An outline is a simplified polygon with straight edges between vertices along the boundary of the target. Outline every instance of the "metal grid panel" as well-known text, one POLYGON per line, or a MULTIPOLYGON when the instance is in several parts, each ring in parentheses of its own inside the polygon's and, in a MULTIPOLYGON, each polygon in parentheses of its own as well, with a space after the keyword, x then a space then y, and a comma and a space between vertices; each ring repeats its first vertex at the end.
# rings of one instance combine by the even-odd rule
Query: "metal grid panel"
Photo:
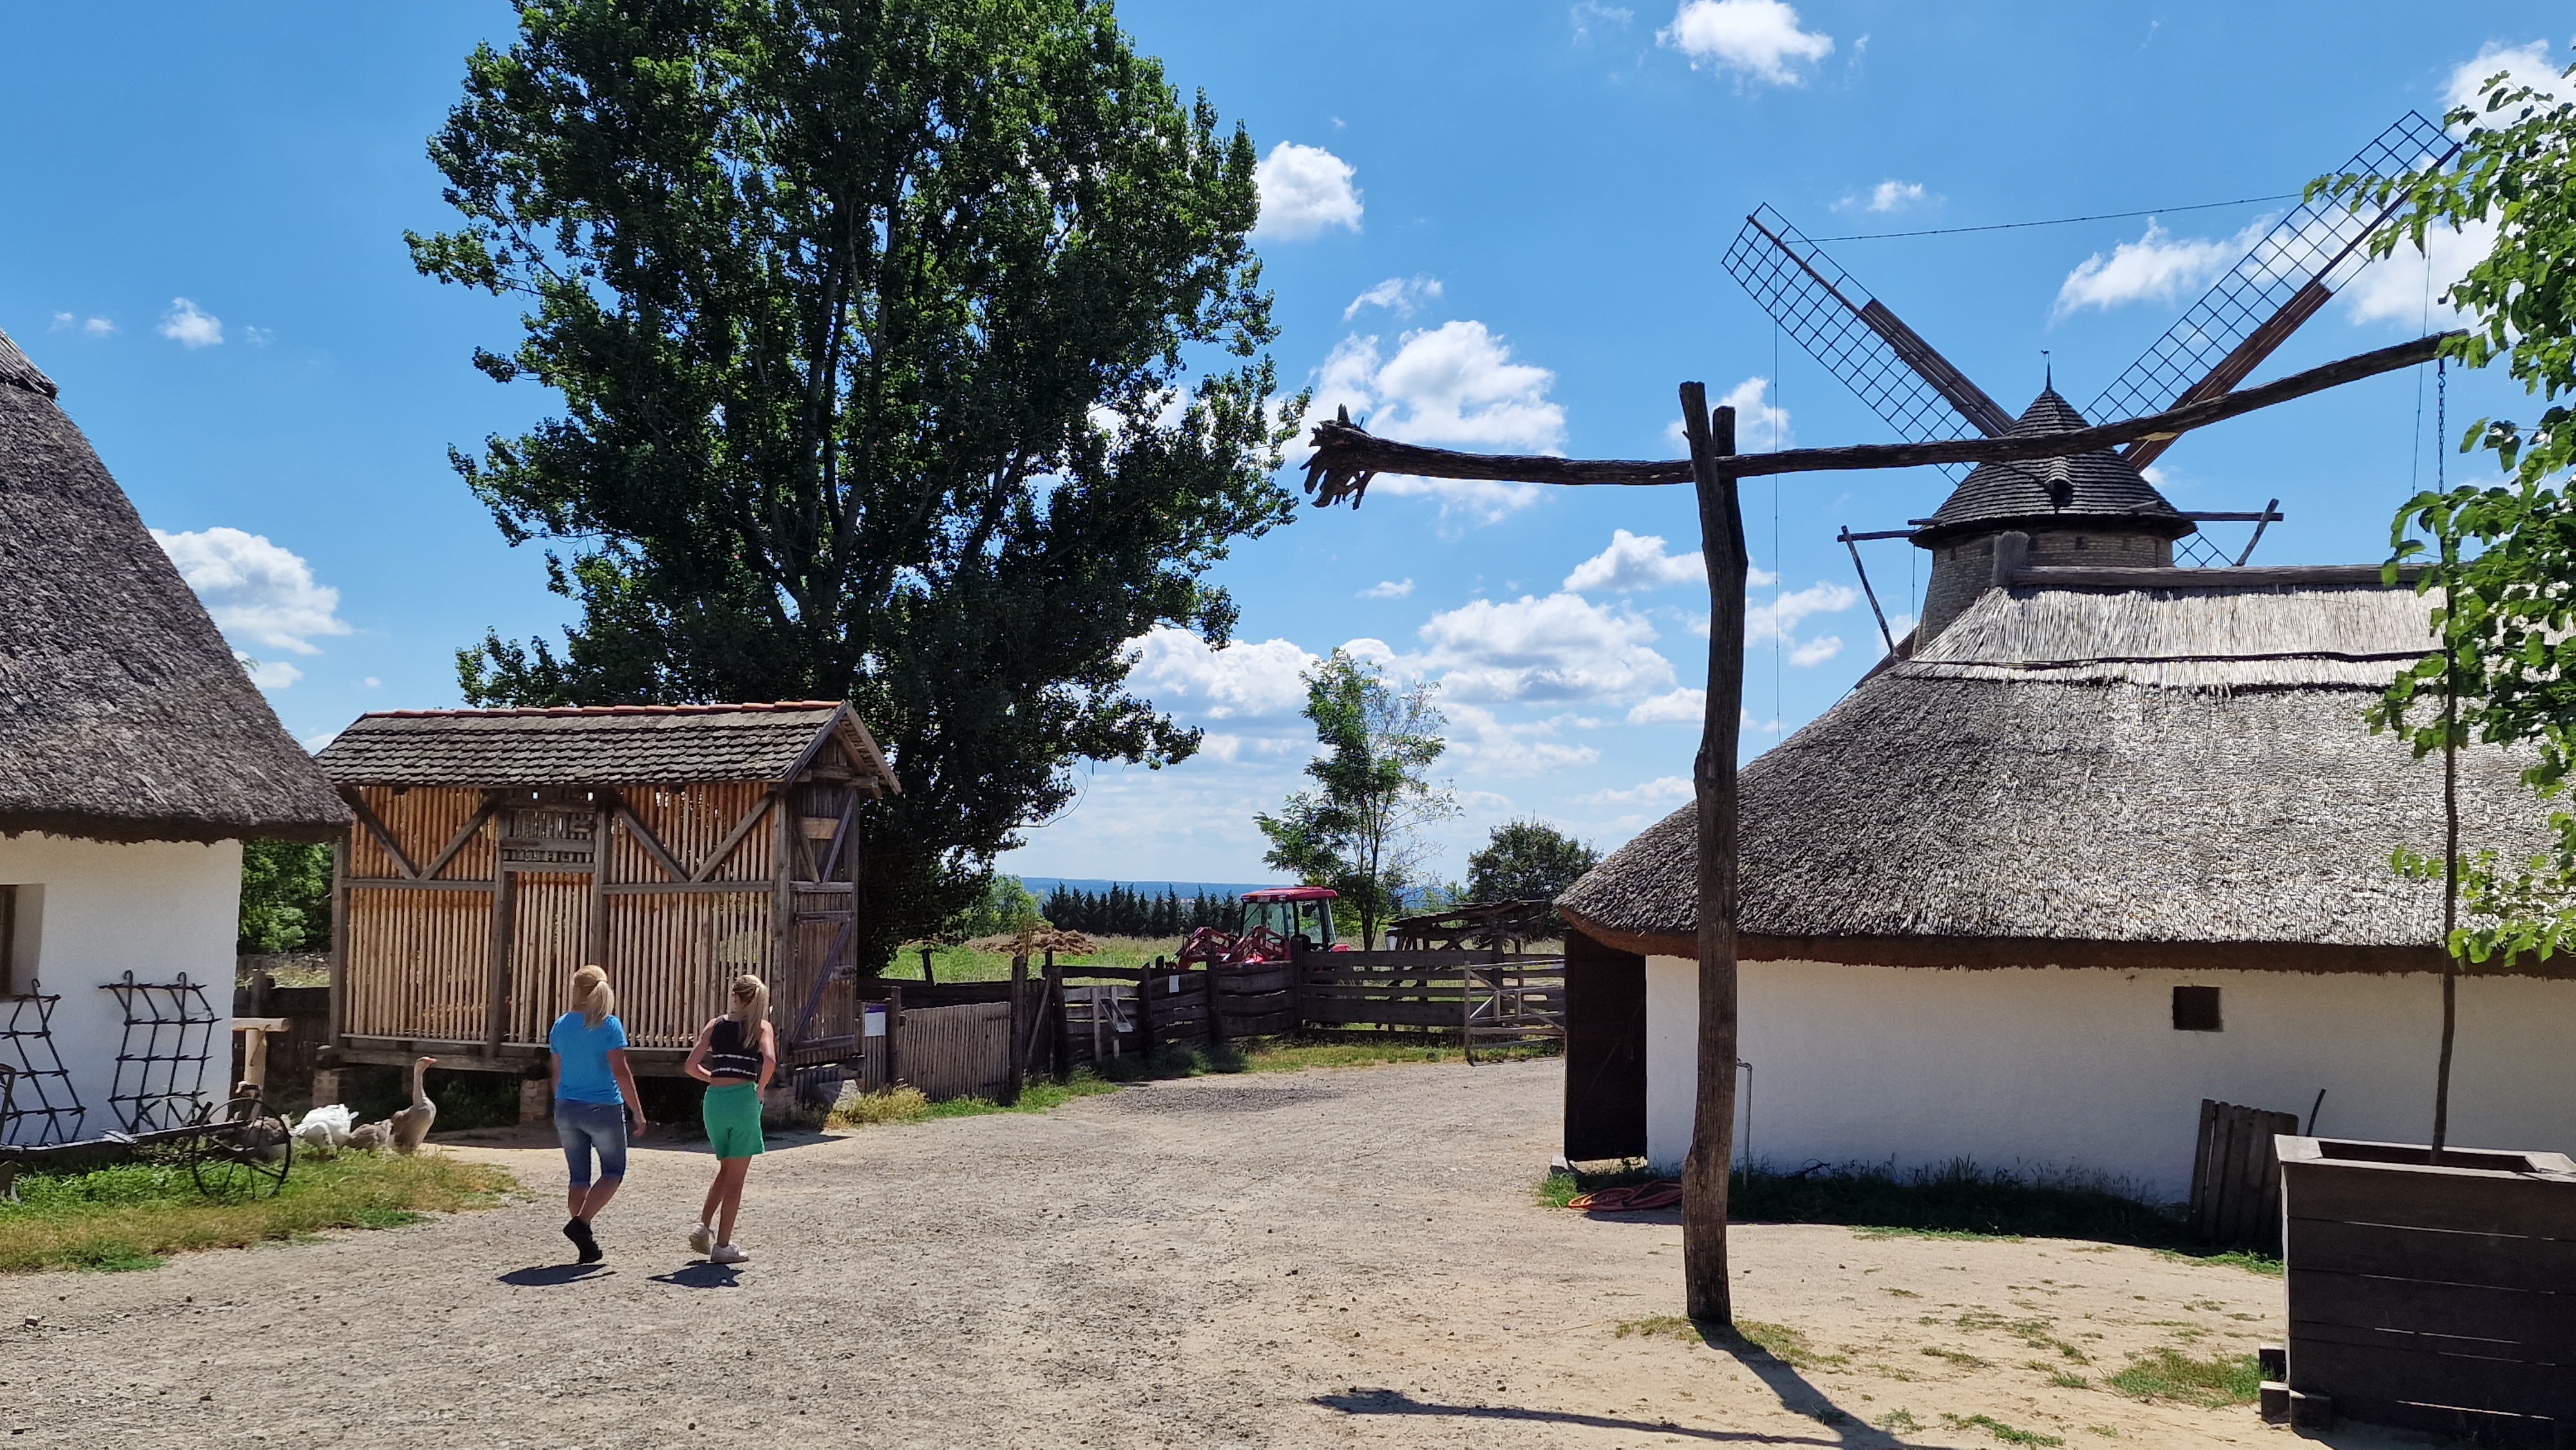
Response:
POLYGON ((78 1135, 85 1113, 50 1033, 50 1018, 60 996, 43 994, 41 984, 30 981, 26 994, 0 998, 0 1145, 35 1146, 73 1141, 78 1135))
MULTIPOLYGON (((2343 286, 2368 260, 2360 242, 2376 225, 2376 212, 2353 213, 2343 201, 2320 195, 2292 210, 2153 345, 2096 398, 2085 413, 2096 424, 2152 414, 2171 407, 2286 305, 2312 279, 2330 290, 2343 286)), ((2451 144, 2439 125, 2410 110, 2340 168, 2345 173, 2396 175, 2414 171, 2444 154, 2451 144)))
POLYGON ((138 983, 130 970, 119 981, 101 986, 117 996, 124 1014, 124 1030, 110 1101, 130 1134, 184 1126, 193 1121, 202 1102, 203 1077, 211 1055, 213 1028, 219 1019, 201 984, 192 983, 183 972, 171 983, 138 983))
MULTIPOLYGON (((1723 257, 1723 265, 1776 322, 1818 362, 1849 387, 1905 440, 1920 442, 1983 436, 1955 407, 1908 365, 1881 335, 1862 320, 1859 311, 1872 300, 1869 293, 1767 204, 1750 217, 1723 257)), ((1966 470, 1952 466, 1954 477, 1966 470)))

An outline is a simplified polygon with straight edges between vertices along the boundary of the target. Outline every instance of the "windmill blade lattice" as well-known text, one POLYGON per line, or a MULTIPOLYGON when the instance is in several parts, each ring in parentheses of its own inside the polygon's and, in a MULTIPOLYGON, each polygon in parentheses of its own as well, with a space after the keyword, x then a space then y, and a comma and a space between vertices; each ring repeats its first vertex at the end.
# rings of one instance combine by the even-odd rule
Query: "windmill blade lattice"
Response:
POLYGON ((1906 441, 1924 442, 2003 433, 2013 419, 1773 209, 1766 205, 1751 216, 1724 256, 1723 266, 1813 358, 1849 387, 1906 441))
MULTIPOLYGON (((2191 395, 2204 397, 2228 392, 2368 262, 2363 241, 2377 227, 2381 212, 2350 210, 2347 203, 2321 194, 2288 213, 2154 344, 2096 398, 2086 412, 2096 422, 2146 415, 2170 409, 2191 395)), ((2341 172, 2388 176, 2409 173, 2445 155, 2453 144, 2438 124, 2409 110, 2341 168, 2341 172)), ((2141 466, 2163 450, 2163 442, 2131 446, 2129 460, 2141 466)))

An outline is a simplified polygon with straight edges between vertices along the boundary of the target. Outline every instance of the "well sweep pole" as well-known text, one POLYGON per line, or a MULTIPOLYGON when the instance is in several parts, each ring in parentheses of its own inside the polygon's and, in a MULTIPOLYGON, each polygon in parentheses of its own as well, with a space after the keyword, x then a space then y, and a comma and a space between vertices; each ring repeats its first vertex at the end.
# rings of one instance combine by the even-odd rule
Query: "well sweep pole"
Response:
POLYGON ((1747 564, 1736 480, 1720 462, 1735 453, 1735 410, 1708 410, 1704 385, 1691 381, 1680 388, 1710 589, 1710 645, 1703 736, 1694 771, 1697 826, 1697 940, 1699 995, 1694 1131, 1683 1175, 1684 1261, 1687 1315, 1703 1323, 1732 1323, 1726 1232, 1737 1060, 1737 755, 1741 707, 1747 564))

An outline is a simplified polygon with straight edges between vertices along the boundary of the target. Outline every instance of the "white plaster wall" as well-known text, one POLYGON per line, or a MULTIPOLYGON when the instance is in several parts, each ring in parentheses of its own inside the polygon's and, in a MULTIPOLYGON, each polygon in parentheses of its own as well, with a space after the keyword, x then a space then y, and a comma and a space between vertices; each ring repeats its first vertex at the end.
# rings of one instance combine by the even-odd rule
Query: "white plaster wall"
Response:
MULTIPOLYGON (((2324 1135, 2420 1142, 2429 1134, 2439 1029, 2438 976, 2058 969, 1954 970, 1749 961, 1740 968, 1740 1058, 1752 1066, 1748 1129, 1759 1160, 1791 1168, 1815 1160, 1934 1165, 1965 1155, 1986 1166, 2105 1173, 2165 1201, 2187 1196, 2201 1098, 2307 1114, 2320 1088, 2327 1092, 2316 1127, 2324 1135), (2180 1032, 2171 1027, 2171 989, 2180 983, 2221 988, 2223 1032, 2180 1032)), ((2494 977, 2461 982, 2450 1140, 2457 1145, 2565 1152, 2576 1148, 2576 983, 2494 977)), ((1677 1168, 1689 1145, 1697 1012, 1694 962, 1660 956, 1647 961, 1648 1156, 1660 1167, 1677 1168)))
MULTIPOLYGON (((230 1013, 235 962, 241 853, 239 842, 114 844, 29 834, 0 838, 0 884, 42 886, 41 906, 34 936, 34 971, 45 993, 62 997, 52 1019, 54 1043, 88 1114, 80 1131, 84 1137, 123 1127, 109 1107, 124 1020, 117 996, 100 988, 129 971, 141 982, 170 982, 180 973, 208 987, 207 998, 218 1018, 201 1090, 222 1093, 230 1062, 230 1013)), ((23 937, 19 986, 23 991, 25 955, 23 937)))

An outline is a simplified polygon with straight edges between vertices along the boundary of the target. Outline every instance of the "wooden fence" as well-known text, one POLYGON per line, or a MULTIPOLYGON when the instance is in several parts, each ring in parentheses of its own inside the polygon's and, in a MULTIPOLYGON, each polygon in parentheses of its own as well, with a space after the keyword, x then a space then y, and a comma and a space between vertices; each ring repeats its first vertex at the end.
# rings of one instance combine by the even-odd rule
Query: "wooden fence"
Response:
POLYGON ((907 990, 882 1004, 868 1004, 860 1067, 862 1088, 873 1091, 898 1083, 912 1086, 935 1101, 972 1097, 1003 1101, 1013 1093, 1010 1052, 1014 1011, 1010 1002, 969 1002, 943 1006, 911 1006, 907 990))
MULTIPOLYGON (((329 987, 278 987, 268 984, 265 973, 256 973, 250 985, 235 989, 232 1011, 235 1017, 273 1017, 287 1020, 287 1031, 270 1034, 267 1045, 266 1090, 272 1102, 300 1100, 308 1091, 320 1054, 329 1041, 329 987)), ((220 1084, 207 1083, 206 1092, 229 1097, 232 1086, 242 1080, 246 1072, 245 1034, 232 1033, 230 1075, 220 1084)))
POLYGON ((2193 1233, 2205 1243, 2244 1246, 2275 1254, 2281 1250, 2280 1173, 2274 1135, 2299 1133, 2296 1115, 2207 1100, 2202 1101, 2188 1218, 2193 1233))

